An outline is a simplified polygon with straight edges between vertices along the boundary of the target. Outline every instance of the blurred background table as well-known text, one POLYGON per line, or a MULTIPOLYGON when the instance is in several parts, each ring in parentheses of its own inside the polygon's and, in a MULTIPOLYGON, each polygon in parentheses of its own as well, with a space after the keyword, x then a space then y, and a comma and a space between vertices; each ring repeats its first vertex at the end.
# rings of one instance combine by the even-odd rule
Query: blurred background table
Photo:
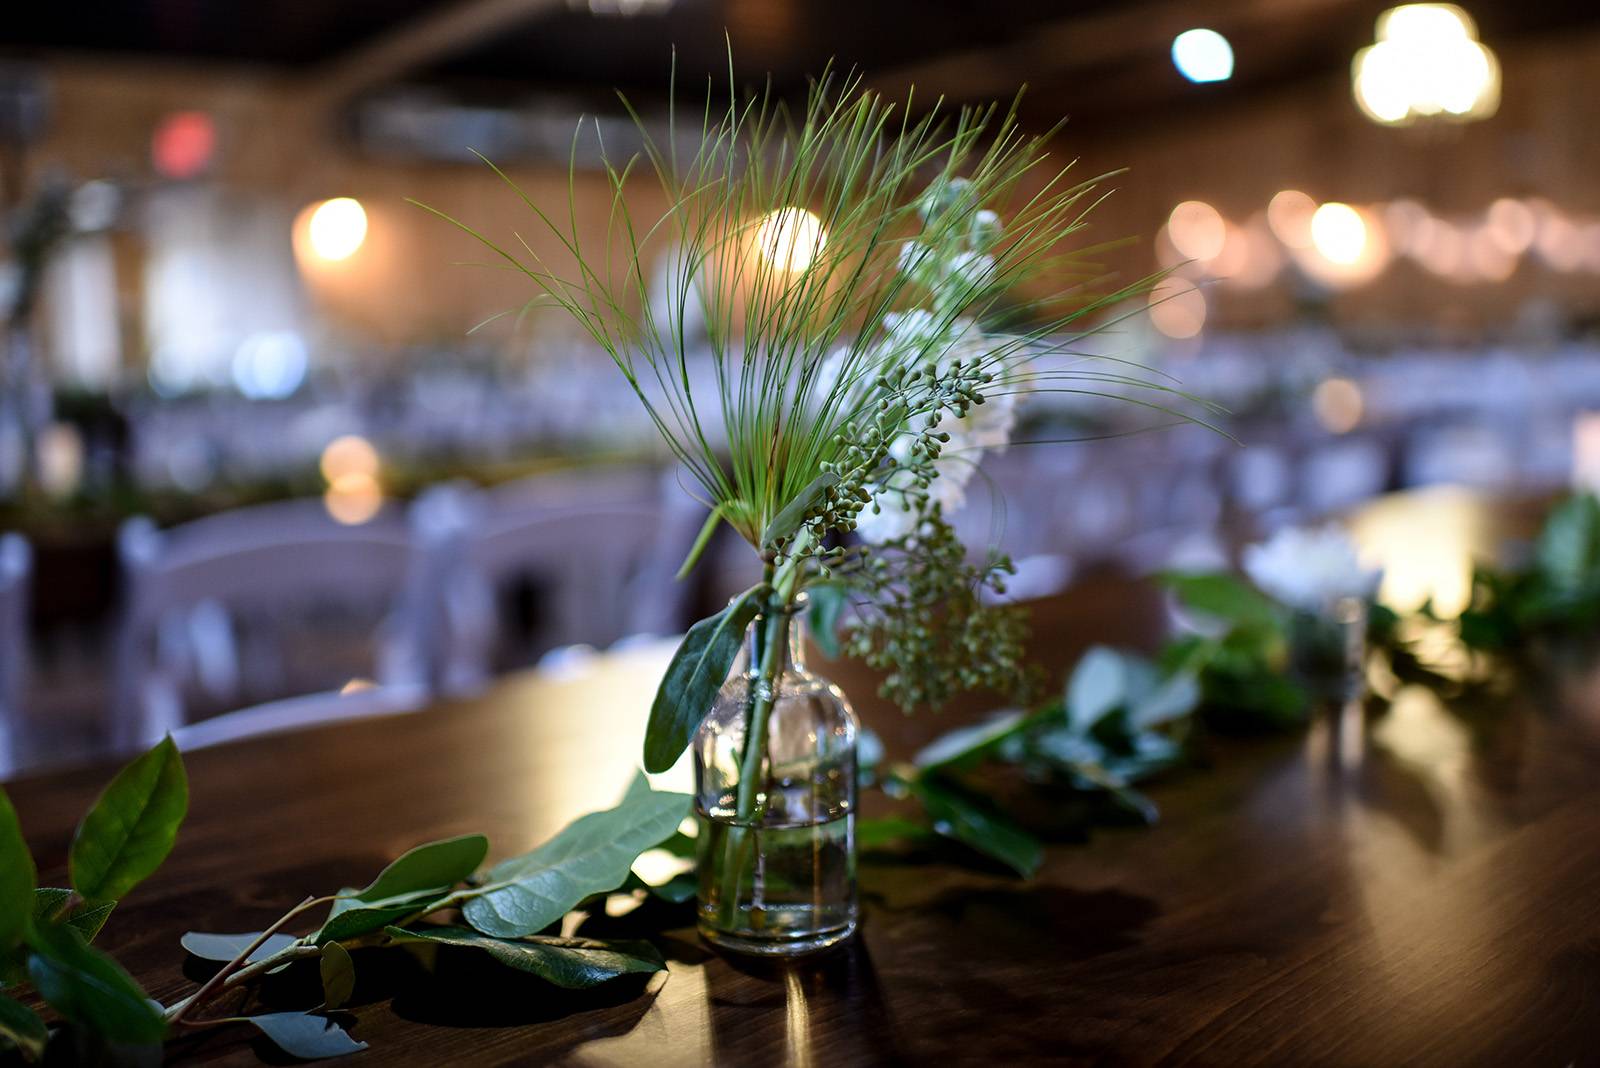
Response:
MULTIPOLYGON (((859 876, 865 915, 861 936, 845 950, 785 969, 748 966, 706 953, 685 912, 663 939, 672 975, 656 996, 572 999, 551 995, 509 1006, 443 1007, 404 997, 355 1005, 353 1030, 384 1063, 776 1064, 980 1063, 1573 1064, 1600 1050, 1600 851, 1600 674, 1582 659, 1534 674, 1491 708, 1448 707, 1426 689, 1403 689, 1380 717, 1349 708, 1292 737, 1213 745, 1211 768, 1173 774, 1150 791, 1164 814, 1158 827, 1098 829, 1089 843, 1057 843, 1032 882, 919 856, 863 855, 859 876)), ((433 837, 484 830, 500 856, 530 848, 575 815, 611 803, 634 767, 646 707, 670 646, 657 644, 506 679, 481 697, 400 716, 273 736, 191 754, 192 816, 168 865, 114 916, 105 939, 157 998, 184 990, 182 932, 258 929, 308 891, 361 882, 405 847, 433 837)), ((1147 585, 1109 576, 1033 606, 1038 656, 1057 674, 1090 642, 1147 645, 1160 637, 1162 604, 1147 585)), ((1434 546, 1430 562, 1526 527, 1517 508, 1482 509, 1411 495, 1358 514, 1354 529, 1434 546)), ((102 767, 25 780, 10 787, 47 879, 61 871, 74 821, 106 776, 102 767)), ((896 759, 962 716, 903 718, 872 697, 867 675, 847 664, 823 667, 843 684, 896 759)), ((188 1039, 170 1050, 179 1063, 257 1063, 243 1036, 223 1033, 188 1039)))

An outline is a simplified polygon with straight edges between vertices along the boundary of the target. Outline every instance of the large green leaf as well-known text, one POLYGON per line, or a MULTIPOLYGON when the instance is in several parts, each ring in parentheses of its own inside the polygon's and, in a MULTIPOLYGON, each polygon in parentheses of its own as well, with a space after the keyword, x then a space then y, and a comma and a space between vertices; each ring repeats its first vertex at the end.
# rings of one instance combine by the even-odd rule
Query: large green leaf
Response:
MULTIPOLYGON (((204 960, 227 963, 233 960, 260 937, 261 932, 252 932, 225 934, 194 932, 186 932, 180 940, 180 944, 189 954, 204 960)), ((285 934, 272 934, 251 954, 245 963, 253 963, 269 958, 298 941, 295 937, 285 934)))
POLYGON ((42 1056, 49 1036, 47 1027, 37 1014, 18 1002, 0 994, 0 1051, 4 1051, 8 1044, 19 1049, 24 1059, 30 1062, 36 1061, 42 1056))
POLYGON ((393 927, 386 931, 397 944, 430 943, 483 952, 504 966, 536 975, 555 985, 569 989, 588 988, 624 975, 659 972, 666 967, 661 955, 650 943, 641 941, 609 942, 587 939, 532 936, 516 940, 492 938, 472 930, 456 927, 438 927, 409 930, 393 927))
POLYGON ((0 789, 0 950, 4 950, 19 941, 31 913, 36 882, 36 871, 31 854, 23 837, 16 813, 4 791, 0 789))
POLYGON ((33 919, 36 924, 51 922, 65 922, 76 929, 90 941, 95 938, 116 906, 114 901, 92 904, 80 901, 71 907, 64 918, 57 919, 62 906, 72 898, 74 892, 65 888, 42 888, 34 890, 33 919))
POLYGON ((160 1042, 166 1030, 161 1008, 147 998, 137 983, 113 959, 90 946, 80 933, 69 925, 32 927, 29 932, 29 974, 39 995, 64 1018, 80 1024, 115 1042, 143 1044, 160 1042))
POLYGON ((540 931, 592 894, 610 892, 623 884, 637 855, 671 837, 689 812, 690 795, 653 791, 642 773, 635 779, 621 803, 616 808, 582 816, 543 845, 526 854, 503 861, 490 870, 487 883, 463 904, 463 912, 471 927, 498 938, 517 938, 540 931))
POLYGON ((72 885, 83 898, 97 902, 119 899, 159 867, 171 850, 188 807, 187 780, 179 752, 171 739, 167 738, 123 769, 109 784, 79 826, 71 848, 69 860, 72 885))
POLYGON ((677 761, 708 712, 738 653, 749 625, 758 613, 768 589, 762 584, 743 592, 723 610, 694 624, 673 656, 652 705, 644 746, 645 769, 655 773, 668 770, 677 761))
POLYGON ((354 993, 356 978, 352 957, 344 947, 336 941, 324 945, 319 963, 319 973, 324 995, 324 1009, 334 1009, 343 1006, 354 993))
POLYGON ((323 1017, 299 1012, 280 1012, 248 1017, 248 1022, 255 1026, 286 1053, 304 1060, 327 1059, 361 1051, 367 1048, 367 1043, 353 1040, 339 1025, 323 1017))
POLYGON ((924 776, 912 783, 913 793, 920 799, 937 833, 960 842, 1009 867, 1025 878, 1033 876, 1043 860, 1042 846, 1032 835, 956 786, 942 782, 935 776, 924 776))

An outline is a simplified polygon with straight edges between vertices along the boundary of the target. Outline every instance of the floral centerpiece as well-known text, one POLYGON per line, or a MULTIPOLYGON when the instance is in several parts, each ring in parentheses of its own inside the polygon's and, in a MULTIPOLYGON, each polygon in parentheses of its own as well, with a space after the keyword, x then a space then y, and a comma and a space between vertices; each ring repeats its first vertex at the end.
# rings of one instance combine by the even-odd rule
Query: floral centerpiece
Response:
POLYGON ((905 707, 936 706, 961 689, 1014 690, 1024 676, 1022 620, 983 592, 1002 592, 1010 564, 1001 554, 963 546, 949 523, 984 452, 1007 444, 1017 402, 1042 391, 1120 396, 1165 411, 1164 401, 1189 399, 1127 364, 1072 356, 1093 315, 1148 287, 1148 279, 1114 291, 1091 286, 1102 272, 1070 246, 1103 193, 1103 180, 1077 181, 1045 151, 1056 130, 1032 136, 1002 107, 915 115, 862 88, 859 77, 823 76, 797 116, 766 95, 696 108, 688 152, 676 108, 664 144, 645 136, 642 156, 604 165, 612 201, 607 242, 586 244, 576 216, 521 197, 573 266, 556 269, 520 238, 514 249, 468 229, 537 289, 533 303, 563 308, 611 355, 708 507, 709 518, 683 570, 692 568, 718 526, 728 524, 761 560, 761 580, 689 630, 655 697, 643 750, 646 769, 665 771, 694 743, 699 778, 701 931, 724 947, 783 953, 829 944, 853 931, 854 720, 842 695, 796 662, 793 618, 813 598, 825 632, 850 607, 849 650, 885 672, 883 693, 905 707), (634 193, 644 171, 666 196, 663 209, 634 193))

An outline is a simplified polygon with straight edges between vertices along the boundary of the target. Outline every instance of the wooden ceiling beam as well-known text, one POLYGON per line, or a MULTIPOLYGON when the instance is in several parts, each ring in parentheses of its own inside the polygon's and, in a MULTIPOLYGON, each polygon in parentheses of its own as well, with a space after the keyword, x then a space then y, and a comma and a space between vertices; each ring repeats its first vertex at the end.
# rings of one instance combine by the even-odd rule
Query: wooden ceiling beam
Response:
POLYGON ((326 115, 363 91, 396 80, 410 72, 458 54, 482 42, 565 5, 565 0, 460 0, 386 32, 313 69, 299 80, 296 104, 312 112, 326 115))
POLYGON ((1153 0, 1143 3, 1122 3, 1107 11, 1058 19, 1024 29, 1017 39, 1002 45, 953 51, 893 69, 871 79, 873 86, 889 95, 902 95, 914 85, 960 102, 1011 96, 1022 81, 1124 63, 1167 48, 1175 35, 1200 23, 1227 34, 1274 22, 1307 19, 1367 4, 1358 0, 1213 0, 1205 5, 1202 19, 1191 0, 1153 0))

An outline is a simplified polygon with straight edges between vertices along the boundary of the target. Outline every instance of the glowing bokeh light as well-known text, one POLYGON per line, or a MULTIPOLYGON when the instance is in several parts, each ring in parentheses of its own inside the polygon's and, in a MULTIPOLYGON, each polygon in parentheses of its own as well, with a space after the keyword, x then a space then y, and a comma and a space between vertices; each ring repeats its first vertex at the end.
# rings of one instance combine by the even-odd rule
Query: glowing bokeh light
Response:
POLYGON ((348 197, 338 197, 321 202, 310 209, 306 224, 307 241, 312 254, 325 261, 335 262, 347 259, 360 249, 366 238, 368 229, 367 214, 358 200, 348 197))
POLYGON ((1334 377, 1324 380, 1313 390, 1312 401, 1313 412, 1321 425, 1333 434, 1344 434, 1354 429, 1360 424, 1364 411, 1364 399, 1360 387, 1350 379, 1334 377))
POLYGON ((1368 243, 1368 228, 1360 213, 1350 206, 1339 202, 1329 202, 1319 206, 1313 214, 1310 227, 1312 243, 1319 254, 1332 263, 1347 266, 1360 261, 1368 243))
POLYGON ((371 475, 361 472, 349 472, 332 481, 324 495, 324 506, 329 515, 336 521, 344 525, 360 525, 372 519, 382 507, 383 495, 376 479, 371 475))
POLYGON ((1359 108, 1373 120, 1386 125, 1405 125, 1420 118, 1437 117, 1459 121, 1487 118, 1499 108, 1500 71, 1493 53, 1476 39, 1476 28, 1469 16, 1458 6, 1442 3, 1406 4, 1385 12, 1377 21, 1376 43, 1358 52, 1352 67, 1352 87, 1359 108))
POLYGON ((1151 324, 1164 336, 1177 340, 1192 338, 1198 335, 1203 328, 1207 317, 1207 304, 1204 294, 1189 280, 1177 277, 1168 277, 1152 289, 1148 298, 1151 324))
POLYGON ((1514 256, 1522 254, 1530 248, 1537 233, 1538 220, 1532 207, 1520 200, 1503 196, 1493 202, 1487 212, 1488 231, 1497 245, 1505 252, 1514 256))
POLYGON ((1194 83, 1212 83, 1226 80, 1231 77, 1234 67, 1234 55, 1230 43, 1221 33, 1205 28, 1194 28, 1181 33, 1172 41, 1171 52, 1173 63, 1184 77, 1194 83))
POLYGON ((820 219, 813 213, 803 208, 789 207, 772 211, 763 217, 756 230, 756 246, 765 262, 775 269, 791 273, 804 271, 814 260, 826 243, 826 234, 820 219))
POLYGON ((319 466, 323 478, 331 485, 350 475, 357 474, 375 478, 381 465, 378 454, 372 443, 357 435, 344 435, 333 440, 324 449, 320 457, 319 466))
POLYGON ((1227 226, 1221 214, 1212 206, 1204 202, 1191 200, 1178 204, 1169 215, 1166 228, 1168 237, 1175 249, 1185 257, 1200 260, 1210 260, 1222 252, 1227 237, 1227 226))
POLYGON ((1317 208, 1315 200, 1307 194, 1298 190, 1288 189, 1279 192, 1272 197, 1267 209, 1267 220, 1272 233, 1286 247, 1292 249, 1307 249, 1312 245, 1311 220, 1317 208))
POLYGON ((207 113, 199 111, 182 111, 166 116, 154 130, 151 146, 152 164, 163 177, 178 180, 186 180, 198 177, 209 168, 215 151, 216 135, 213 121, 207 113))

